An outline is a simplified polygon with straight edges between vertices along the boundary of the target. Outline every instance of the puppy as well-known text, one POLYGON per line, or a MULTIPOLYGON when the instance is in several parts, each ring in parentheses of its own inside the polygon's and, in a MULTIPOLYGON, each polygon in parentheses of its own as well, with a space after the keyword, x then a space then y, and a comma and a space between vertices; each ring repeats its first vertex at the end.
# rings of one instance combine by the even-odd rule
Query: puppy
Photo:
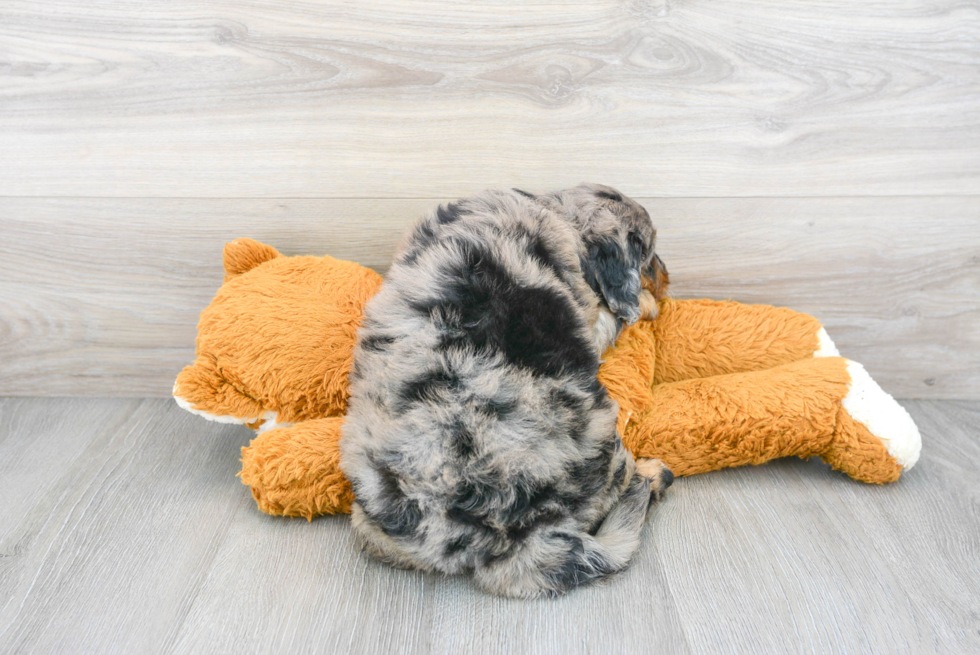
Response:
POLYGON ((535 196, 519 190, 491 191, 441 207, 408 230, 380 292, 367 304, 351 373, 351 396, 341 444, 341 466, 354 489, 353 526, 370 552, 393 565, 452 574, 471 571, 481 588, 510 597, 555 595, 623 570, 636 549, 649 505, 660 498, 674 477, 657 459, 635 462, 616 432, 617 406, 597 379, 600 357, 625 325, 656 312, 655 297, 666 291, 666 270, 654 253, 655 231, 647 212, 637 203, 605 185, 582 185, 553 195, 535 196))

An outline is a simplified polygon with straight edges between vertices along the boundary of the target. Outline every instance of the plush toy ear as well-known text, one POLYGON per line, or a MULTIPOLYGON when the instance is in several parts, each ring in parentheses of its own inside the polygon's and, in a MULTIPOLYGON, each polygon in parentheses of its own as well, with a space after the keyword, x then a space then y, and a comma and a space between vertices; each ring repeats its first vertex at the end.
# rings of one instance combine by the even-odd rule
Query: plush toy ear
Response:
POLYGON ((223 255, 223 263, 225 271, 225 282, 252 269, 261 264, 279 257, 280 253, 274 247, 246 238, 242 238, 225 244, 223 255))
POLYGON ((631 263, 629 255, 612 236, 596 236, 586 240, 587 252, 581 263, 586 280, 597 294, 603 297, 611 312, 628 325, 637 321, 641 314, 639 298, 641 287, 640 276, 635 264, 631 263))

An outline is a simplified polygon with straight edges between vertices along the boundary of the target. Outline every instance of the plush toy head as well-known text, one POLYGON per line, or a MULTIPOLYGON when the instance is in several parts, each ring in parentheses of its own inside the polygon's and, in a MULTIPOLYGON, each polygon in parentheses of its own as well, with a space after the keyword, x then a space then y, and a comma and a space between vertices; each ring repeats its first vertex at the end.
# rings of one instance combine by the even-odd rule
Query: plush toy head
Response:
POLYGON ((381 275, 354 263, 327 257, 283 257, 274 249, 247 238, 228 243, 224 250, 225 282, 210 305, 200 315, 195 362, 179 374, 173 392, 180 406, 214 421, 244 424, 261 431, 279 425, 344 414, 348 398, 347 375, 352 361, 357 329, 364 303, 378 291, 382 281, 381 275))
MULTIPOLYGON (((876 384, 858 363, 841 358, 816 318, 781 308, 704 300, 662 300, 659 319, 630 325, 605 357, 598 377, 619 405, 618 427, 625 445, 638 457, 662 459, 678 477, 791 456, 818 457, 857 480, 874 483, 893 482, 919 458, 920 436, 908 413, 876 384)), ((210 420, 246 425, 263 433, 242 451, 242 481, 249 485, 261 509, 271 514, 305 516, 349 511, 352 493, 338 466, 340 430, 348 398, 348 376, 363 306, 383 282, 379 274, 353 263, 326 257, 282 257, 274 248, 243 238, 224 248, 225 283, 200 318, 196 361, 179 374, 173 391, 179 405, 210 420)))

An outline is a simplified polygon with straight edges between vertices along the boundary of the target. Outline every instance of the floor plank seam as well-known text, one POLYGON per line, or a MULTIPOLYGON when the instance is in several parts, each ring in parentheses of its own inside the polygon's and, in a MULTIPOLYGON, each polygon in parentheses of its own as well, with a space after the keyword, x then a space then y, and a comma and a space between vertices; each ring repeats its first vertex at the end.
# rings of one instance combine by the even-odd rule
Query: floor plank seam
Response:
POLYGON ((193 595, 187 600, 185 608, 161 645, 160 653, 174 653, 177 645, 188 619, 192 612, 210 575, 213 565, 227 540, 232 526, 237 516, 246 505, 250 505, 248 496, 244 493, 235 509, 227 518, 220 539, 216 540, 211 553, 206 562, 201 565, 198 583, 194 587, 193 595))

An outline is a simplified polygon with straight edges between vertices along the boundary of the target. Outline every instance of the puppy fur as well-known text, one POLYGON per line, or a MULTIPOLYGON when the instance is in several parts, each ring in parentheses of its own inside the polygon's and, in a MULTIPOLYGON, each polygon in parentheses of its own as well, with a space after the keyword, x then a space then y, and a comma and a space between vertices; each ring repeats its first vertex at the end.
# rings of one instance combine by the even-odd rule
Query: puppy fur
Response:
POLYGON ((597 379, 600 356, 625 325, 657 312, 652 296, 664 293, 666 274, 654 253, 655 231, 647 211, 609 186, 584 185, 539 197, 519 190, 490 191, 439 208, 409 229, 380 291, 367 305, 354 357, 350 400, 341 447, 343 469, 354 489, 353 524, 368 550, 393 565, 451 574, 471 572, 482 589, 508 596, 554 595, 623 570, 636 549, 649 505, 660 498, 674 477, 657 459, 635 462, 616 432, 617 406, 597 379))

